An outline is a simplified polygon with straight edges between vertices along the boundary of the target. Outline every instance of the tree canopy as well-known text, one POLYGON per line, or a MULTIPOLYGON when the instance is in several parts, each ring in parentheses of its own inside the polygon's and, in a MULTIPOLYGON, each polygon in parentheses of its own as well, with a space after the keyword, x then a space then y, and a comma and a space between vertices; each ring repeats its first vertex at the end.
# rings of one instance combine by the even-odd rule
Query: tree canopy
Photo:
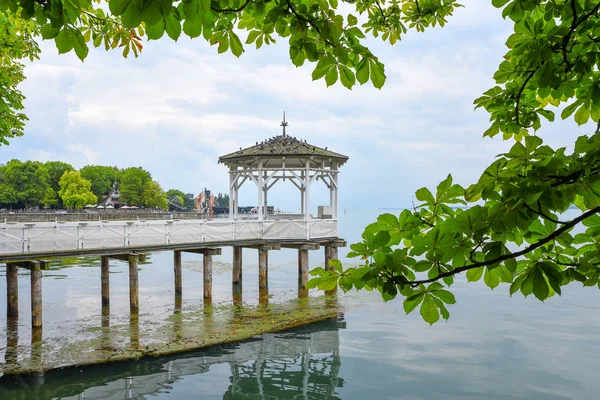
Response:
POLYGON ((116 167, 97 165, 89 165, 82 167, 80 171, 83 178, 88 179, 91 183, 91 190, 100 200, 106 195, 111 192, 114 181, 119 182, 120 170, 116 167))
MULTIPOLYGON (((576 124, 600 123, 600 2, 591 0, 490 0, 502 16, 513 21, 513 31, 506 41, 507 52, 494 77, 496 84, 474 102, 490 115, 490 125, 482 136, 514 140, 514 146, 485 169, 479 181, 467 187, 457 186, 449 175, 433 192, 425 187, 415 192, 418 205, 397 215, 385 214, 364 230, 362 243, 353 244, 350 256, 360 258, 362 265, 344 270, 338 262, 334 270, 317 269, 311 285, 327 289, 339 284, 342 289, 378 289, 386 300, 402 295, 407 314, 419 307, 420 314, 429 324, 450 316, 446 305, 456 302, 451 291, 455 275, 465 272, 468 281, 482 280, 491 288, 510 283, 510 293, 532 294, 542 301, 561 291, 561 287, 577 280, 587 286, 600 286, 600 215, 600 127, 577 139, 572 152, 544 144, 542 121, 553 122, 557 107, 562 119, 573 118, 576 124), (568 207, 578 207, 579 215, 569 220, 562 217, 568 207), (574 227, 584 230, 575 235, 574 227)), ((406 33, 445 24, 459 4, 454 0, 347 0, 230 0, 114 0, 104 1, 75 0, 0 0, 0 13, 13 22, 1 40, 12 40, 16 49, 28 48, 21 43, 32 35, 16 39, 9 32, 40 32, 43 38, 54 40, 60 53, 74 51, 83 61, 90 45, 122 49, 123 55, 138 55, 144 39, 158 39, 165 34, 176 41, 182 33, 194 38, 202 36, 221 53, 228 51, 239 57, 245 49, 239 35, 246 31, 245 43, 259 48, 281 37, 288 41, 291 62, 297 66, 314 62, 313 79, 324 79, 328 86, 338 82, 348 88, 369 82, 381 89, 386 79, 383 63, 364 45, 367 34, 394 44, 406 33), (25 20, 27 29, 18 27, 25 20)), ((12 115, 8 128, 2 125, 2 138, 16 136, 22 131, 22 96, 14 90, 22 77, 17 69, 11 84, 2 86, 3 112, 12 115)), ((15 65, 27 53, 3 52, 7 64, 15 65)))
POLYGON ((71 170, 65 172, 60 179, 59 184, 60 189, 58 193, 65 207, 70 208, 81 209, 89 204, 95 205, 98 200, 97 196, 91 191, 91 182, 82 177, 81 173, 78 171, 71 170))

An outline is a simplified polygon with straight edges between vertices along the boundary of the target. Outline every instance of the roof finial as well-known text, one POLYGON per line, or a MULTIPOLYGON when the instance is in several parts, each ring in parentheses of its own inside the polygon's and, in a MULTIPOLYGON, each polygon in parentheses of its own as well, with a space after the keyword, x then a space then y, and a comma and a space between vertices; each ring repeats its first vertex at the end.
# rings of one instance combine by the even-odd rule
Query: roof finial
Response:
POLYGON ((285 118, 285 110, 283 116, 283 121, 282 121, 280 126, 284 127, 283 128, 283 136, 286 136, 286 128, 288 125, 285 118))

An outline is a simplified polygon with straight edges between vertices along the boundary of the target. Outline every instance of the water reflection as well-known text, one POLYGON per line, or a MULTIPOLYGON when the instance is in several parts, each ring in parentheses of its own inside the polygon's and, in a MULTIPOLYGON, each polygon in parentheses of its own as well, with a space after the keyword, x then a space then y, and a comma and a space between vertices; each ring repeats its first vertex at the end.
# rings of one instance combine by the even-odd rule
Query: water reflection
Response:
POLYGON ((331 320, 278 334, 265 334, 253 340, 172 357, 150 358, 129 362, 55 371, 42 376, 0 376, 0 398, 19 400, 40 399, 137 399, 170 392, 181 382, 202 378, 202 374, 210 374, 213 366, 228 365, 230 370, 229 385, 222 394, 223 399, 253 398, 258 399, 286 398, 320 398, 337 399, 337 388, 342 387, 344 381, 339 375, 341 365, 339 351, 339 330, 345 328, 343 320, 331 320), (30 390, 39 386, 43 381, 43 390, 30 390))

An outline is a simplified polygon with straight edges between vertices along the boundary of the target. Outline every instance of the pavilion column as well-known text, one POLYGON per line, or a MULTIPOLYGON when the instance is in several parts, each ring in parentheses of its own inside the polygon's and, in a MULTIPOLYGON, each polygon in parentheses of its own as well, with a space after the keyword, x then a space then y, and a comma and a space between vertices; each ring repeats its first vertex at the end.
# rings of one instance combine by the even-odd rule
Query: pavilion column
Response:
POLYGON ((338 171, 337 166, 336 166, 332 173, 332 179, 334 183, 333 200, 333 218, 338 218, 339 212, 339 189, 338 184, 339 186, 338 177, 338 171))
POLYGON ((306 160, 305 174, 304 179, 304 187, 305 201, 304 205, 305 209, 304 211, 305 213, 306 233, 306 239, 309 240, 310 238, 310 172, 309 174, 310 168, 310 160, 306 160))
POLYGON ((7 263, 6 266, 7 295, 7 316, 9 319, 18 317, 18 268, 17 264, 13 263, 7 263))
POLYGON ((238 195, 239 187, 237 181, 234 186, 234 215, 235 219, 237 219, 239 214, 239 210, 238 195))
POLYGON ((259 161, 258 172, 258 201, 257 208, 259 222, 263 220, 263 181, 262 164, 262 160, 259 161))
POLYGON ((229 219, 233 219, 235 218, 234 207, 234 177, 234 173, 233 168, 230 168, 230 173, 229 171, 230 176, 229 185, 229 219))

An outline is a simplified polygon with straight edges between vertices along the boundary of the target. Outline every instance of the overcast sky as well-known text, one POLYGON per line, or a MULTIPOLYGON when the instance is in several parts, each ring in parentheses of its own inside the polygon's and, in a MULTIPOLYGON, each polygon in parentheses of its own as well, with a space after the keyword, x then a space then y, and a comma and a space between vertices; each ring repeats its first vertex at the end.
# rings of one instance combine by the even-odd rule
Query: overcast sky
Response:
MULTIPOLYGON (((183 35, 177 43, 166 38, 146 43, 141 57, 124 59, 118 51, 92 50, 83 64, 72 54, 59 56, 53 42, 44 42, 42 59, 26 67, 27 80, 21 87, 27 98, 26 111, 30 119, 24 137, 12 140, 11 145, 0 149, 0 163, 12 159, 63 160, 78 168, 88 164, 115 165, 121 167, 140 166, 150 171, 165 189, 175 188, 196 194, 205 187, 217 192, 227 192, 227 169, 216 162, 219 156, 279 134, 282 111, 286 111, 289 123, 288 134, 347 155, 351 160, 341 169, 341 208, 410 207, 414 191, 423 186, 433 187, 450 172, 461 185, 474 182, 493 158, 511 145, 500 138, 482 139, 482 134, 488 126, 488 115, 482 110, 474 111, 472 101, 493 84, 492 76, 505 52, 504 43, 512 27, 488 1, 464 0, 465 8, 459 9, 446 27, 432 29, 424 33, 410 32, 395 46, 372 40, 368 44, 386 66, 387 82, 381 91, 368 84, 350 91, 339 85, 327 89, 323 80, 312 82, 313 63, 297 68, 289 62, 287 40, 279 39, 277 44, 256 50, 248 46, 240 59, 230 54, 220 55, 202 39, 191 40, 183 35)), ((584 133, 569 122, 542 128, 541 135, 551 145, 568 145, 576 135, 584 133)), ((269 195, 270 203, 290 210, 299 207, 299 192, 292 186, 276 186, 275 193, 269 195)), ((254 205, 256 189, 249 186, 243 188, 240 204, 254 205)), ((329 197, 319 188, 311 205, 325 204, 329 197)))

